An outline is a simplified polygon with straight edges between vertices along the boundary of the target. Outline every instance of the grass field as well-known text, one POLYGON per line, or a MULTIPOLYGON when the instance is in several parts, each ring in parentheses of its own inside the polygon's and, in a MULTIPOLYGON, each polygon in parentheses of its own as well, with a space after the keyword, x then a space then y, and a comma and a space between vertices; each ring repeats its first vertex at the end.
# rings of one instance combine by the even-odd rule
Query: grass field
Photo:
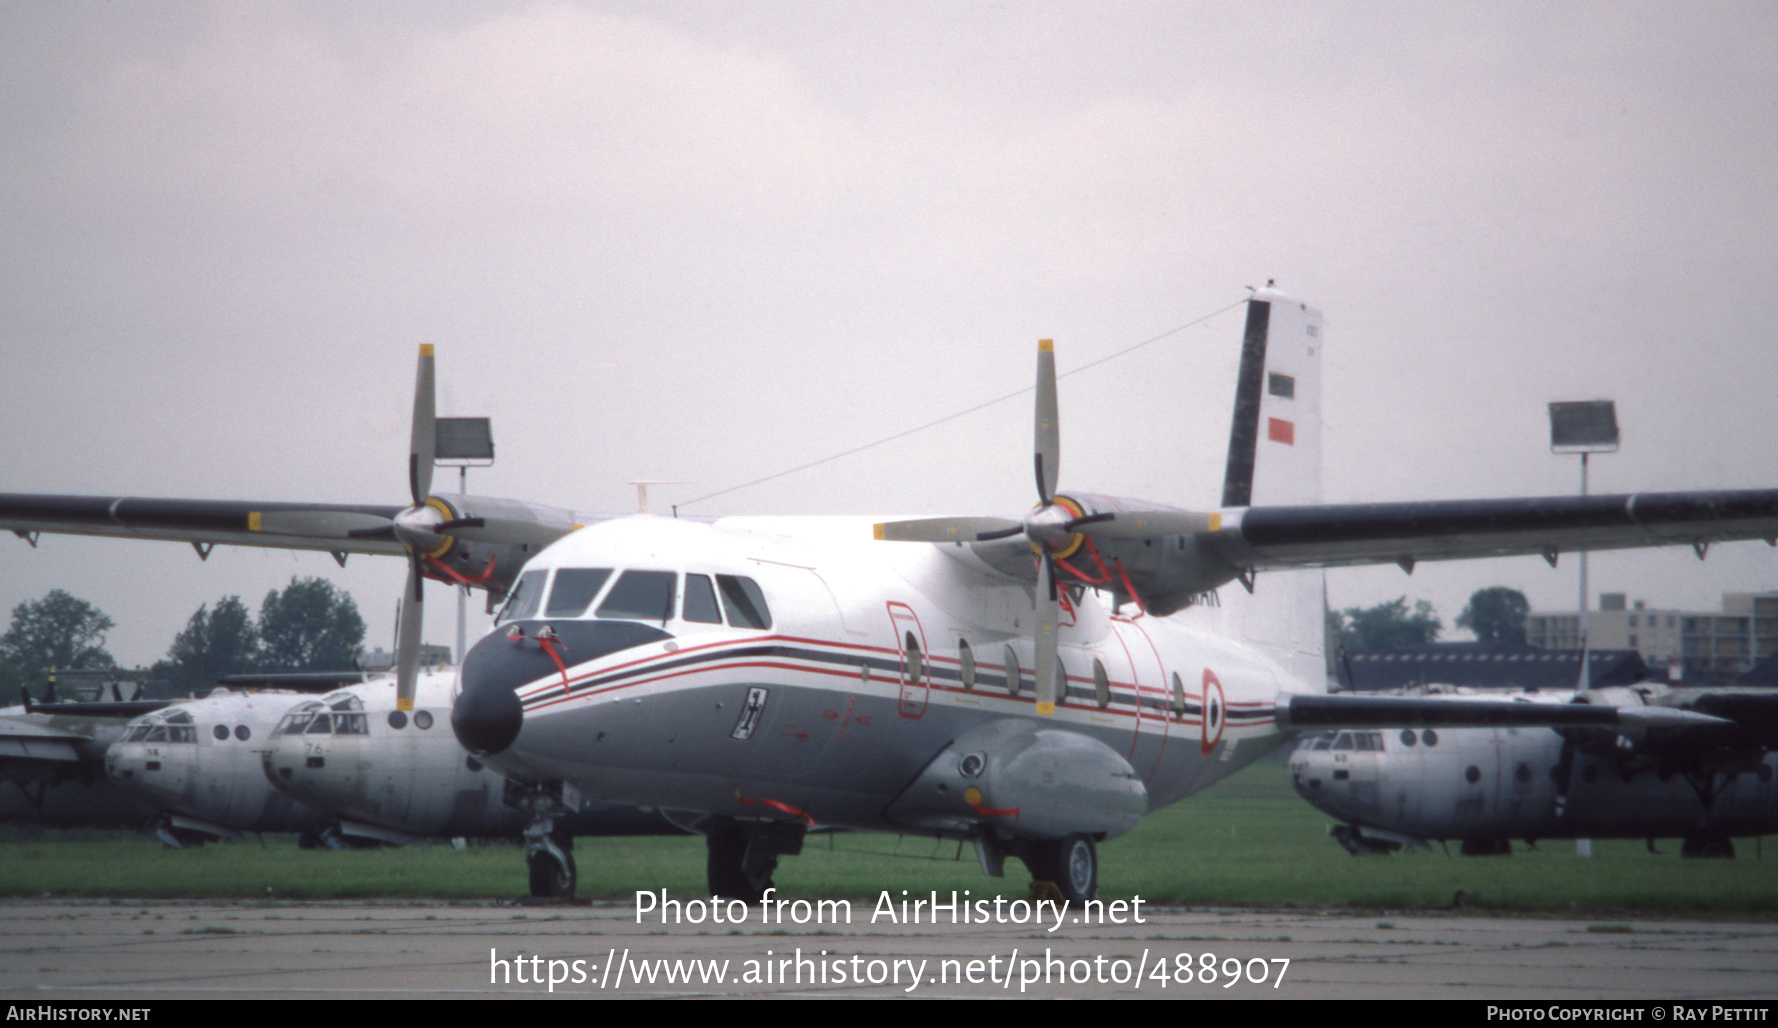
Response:
MULTIPOLYGON (((1592 860, 1576 858, 1572 842, 1551 841, 1507 858, 1464 858, 1435 851, 1353 858, 1327 837, 1328 819, 1293 795, 1283 765, 1267 760, 1146 820, 1136 831, 1101 846, 1101 893, 1108 898, 1138 895, 1153 903, 1373 910, 1449 909, 1461 889, 1471 910, 1585 915, 1646 914, 1778 918, 1778 851, 1768 866, 1751 840, 1737 840, 1739 860, 1680 860, 1676 841, 1652 856, 1640 841, 1596 841, 1592 860)), ((460 852, 446 845, 356 852, 299 851, 292 835, 174 852, 144 833, 55 831, 15 827, 0 833, 0 895, 37 897, 325 899, 374 897, 444 899, 512 898, 527 890, 521 849, 514 845, 476 845, 460 852)), ((972 896, 1025 896, 1030 881, 1021 863, 1009 859, 1005 879, 982 877, 971 849, 929 840, 865 834, 811 835, 801 856, 782 859, 775 883, 788 895, 874 898, 885 888, 894 896, 970 890, 972 896)), ((638 890, 661 889, 686 898, 704 893, 704 848, 700 837, 579 840, 576 850, 581 896, 629 899, 638 890)))

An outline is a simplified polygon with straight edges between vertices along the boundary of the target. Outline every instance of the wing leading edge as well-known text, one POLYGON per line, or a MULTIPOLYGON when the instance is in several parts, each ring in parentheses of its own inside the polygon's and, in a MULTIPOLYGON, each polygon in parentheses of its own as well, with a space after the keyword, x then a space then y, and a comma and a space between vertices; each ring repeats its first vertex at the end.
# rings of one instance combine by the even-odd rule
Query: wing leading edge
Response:
POLYGON ((1757 539, 1778 540, 1778 489, 1358 504, 1258 507, 1226 512, 1221 531, 1198 536, 1208 547, 1237 568, 1318 567, 1539 554, 1552 561, 1561 552, 1689 544, 1701 550, 1712 542, 1757 539))

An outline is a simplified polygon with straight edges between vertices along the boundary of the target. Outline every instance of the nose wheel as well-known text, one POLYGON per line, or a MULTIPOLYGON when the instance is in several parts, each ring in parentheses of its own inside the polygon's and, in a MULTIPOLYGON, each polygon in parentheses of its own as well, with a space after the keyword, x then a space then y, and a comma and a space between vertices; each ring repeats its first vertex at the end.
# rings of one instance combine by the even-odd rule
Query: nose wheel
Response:
POLYGON ((577 871, 572 852, 572 838, 564 833, 552 833, 543 837, 541 845, 534 849, 528 849, 526 859, 529 876, 530 893, 533 897, 548 898, 572 898, 577 887, 577 871))
POLYGON ((1022 857, 1035 882, 1052 882, 1064 898, 1072 903, 1081 903, 1096 898, 1097 882, 1096 847, 1091 835, 1075 834, 1058 840, 1035 840, 1024 843, 1022 857))

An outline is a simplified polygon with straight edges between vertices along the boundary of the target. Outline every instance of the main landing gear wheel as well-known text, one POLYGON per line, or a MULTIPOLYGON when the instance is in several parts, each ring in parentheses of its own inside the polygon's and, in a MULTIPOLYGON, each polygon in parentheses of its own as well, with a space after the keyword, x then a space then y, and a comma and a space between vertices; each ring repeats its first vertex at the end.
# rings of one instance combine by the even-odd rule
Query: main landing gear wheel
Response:
POLYGON ((775 854, 755 854, 755 860, 750 864, 747 858, 751 833, 745 825, 729 825, 710 830, 706 835, 707 853, 707 884, 711 895, 727 899, 738 899, 750 904, 761 900, 766 889, 773 887, 772 876, 777 866, 775 854))
POLYGON ((1023 858, 1035 881, 1047 881, 1055 884, 1064 899, 1072 903, 1081 903, 1096 898, 1097 880, 1096 848, 1092 838, 1084 834, 1076 834, 1057 840, 1035 840, 1026 844, 1027 855, 1023 858))
POLYGON ((572 837, 552 835, 550 841, 556 845, 527 852, 526 859, 529 875, 530 893, 533 897, 550 898, 572 898, 577 887, 577 870, 571 849, 572 837))
POLYGON ((1718 832, 1701 832, 1683 838, 1681 856, 1688 858, 1714 858, 1733 859, 1735 855, 1732 840, 1725 834, 1718 832))

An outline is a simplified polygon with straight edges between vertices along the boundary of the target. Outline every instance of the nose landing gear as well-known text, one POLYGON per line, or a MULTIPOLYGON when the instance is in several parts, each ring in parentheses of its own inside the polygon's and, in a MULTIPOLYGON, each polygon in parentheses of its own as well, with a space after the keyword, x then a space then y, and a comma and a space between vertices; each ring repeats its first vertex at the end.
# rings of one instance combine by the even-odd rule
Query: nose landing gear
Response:
POLYGON ((502 800, 508 805, 531 813, 531 821, 523 832, 531 897, 568 899, 573 897, 577 886, 577 872, 572 852, 572 837, 564 830, 555 828, 554 819, 577 811, 581 805, 581 796, 572 783, 558 781, 539 785, 522 784, 507 780, 502 800))

